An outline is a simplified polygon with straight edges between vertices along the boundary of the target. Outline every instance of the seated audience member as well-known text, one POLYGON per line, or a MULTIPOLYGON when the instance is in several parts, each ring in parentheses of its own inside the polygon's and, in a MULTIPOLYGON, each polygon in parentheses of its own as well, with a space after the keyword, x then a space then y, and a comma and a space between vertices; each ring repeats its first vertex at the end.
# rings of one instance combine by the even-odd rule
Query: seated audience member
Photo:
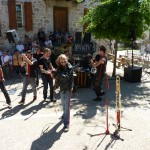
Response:
POLYGON ((19 40, 17 46, 16 44, 16 49, 20 52, 18 53, 22 53, 24 50, 24 46, 19 40))
POLYGON ((22 56, 18 51, 17 49, 14 53, 13 58, 13 66, 14 70, 19 78, 20 77, 22 76, 21 73, 21 68, 22 60, 22 56))
POLYGON ((53 46, 51 40, 47 37, 46 36, 45 46, 48 48, 53 48, 53 46))
POLYGON ((54 35, 51 31, 50 33, 49 37, 50 41, 51 39, 52 45, 54 45, 54 35))
POLYGON ((13 76, 13 58, 12 57, 11 50, 9 50, 7 51, 7 55, 8 55, 10 59, 9 66, 10 76, 13 76))

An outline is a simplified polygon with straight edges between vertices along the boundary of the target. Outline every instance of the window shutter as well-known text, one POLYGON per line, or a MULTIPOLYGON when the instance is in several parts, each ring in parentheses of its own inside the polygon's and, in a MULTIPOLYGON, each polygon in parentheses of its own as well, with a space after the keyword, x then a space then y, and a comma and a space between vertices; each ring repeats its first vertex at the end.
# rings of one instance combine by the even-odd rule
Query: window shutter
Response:
POLYGON ((17 29, 17 25, 16 14, 16 0, 8 0, 8 7, 9 21, 9 28, 12 29, 17 29))
MULTIPOLYGON (((84 17, 88 12, 89 11, 88 8, 84 8, 84 17)), ((84 24, 83 29, 83 31, 85 31, 88 25, 86 24, 84 24)))
POLYGON ((25 30, 27 31, 31 31, 33 29, 32 24, 32 3, 30 2, 24 2, 24 8, 25 22, 25 30))

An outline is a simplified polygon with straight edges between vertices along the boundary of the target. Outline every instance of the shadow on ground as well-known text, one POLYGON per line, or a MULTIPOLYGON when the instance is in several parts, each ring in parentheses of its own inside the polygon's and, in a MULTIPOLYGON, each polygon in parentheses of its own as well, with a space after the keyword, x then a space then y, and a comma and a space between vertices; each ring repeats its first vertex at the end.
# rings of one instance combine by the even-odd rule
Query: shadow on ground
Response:
POLYGON ((47 150, 51 148, 56 141, 60 139, 62 132, 63 134, 63 129, 62 129, 59 131, 57 131, 57 130, 62 123, 62 121, 58 122, 54 127, 51 127, 53 128, 49 130, 49 126, 45 126, 42 132, 42 134, 39 138, 32 142, 32 144, 30 150, 47 150))

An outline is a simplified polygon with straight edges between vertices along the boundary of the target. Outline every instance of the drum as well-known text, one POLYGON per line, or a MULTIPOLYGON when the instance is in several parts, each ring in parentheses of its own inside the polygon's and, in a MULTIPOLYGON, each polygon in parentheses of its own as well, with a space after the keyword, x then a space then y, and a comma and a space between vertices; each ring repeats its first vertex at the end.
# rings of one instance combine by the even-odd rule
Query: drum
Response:
POLYGON ((89 72, 83 71, 77 71, 77 73, 75 74, 77 74, 75 82, 76 85, 80 87, 86 87, 90 85, 91 77, 89 72))

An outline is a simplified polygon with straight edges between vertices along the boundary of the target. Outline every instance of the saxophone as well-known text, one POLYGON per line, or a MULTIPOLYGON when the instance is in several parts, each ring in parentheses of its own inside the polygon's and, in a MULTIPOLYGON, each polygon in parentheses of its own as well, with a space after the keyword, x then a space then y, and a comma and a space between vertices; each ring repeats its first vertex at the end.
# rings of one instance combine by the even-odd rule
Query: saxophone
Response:
POLYGON ((121 127, 121 97, 120 84, 120 78, 118 75, 116 78, 116 110, 117 114, 116 112, 117 127, 119 130, 121 127))

